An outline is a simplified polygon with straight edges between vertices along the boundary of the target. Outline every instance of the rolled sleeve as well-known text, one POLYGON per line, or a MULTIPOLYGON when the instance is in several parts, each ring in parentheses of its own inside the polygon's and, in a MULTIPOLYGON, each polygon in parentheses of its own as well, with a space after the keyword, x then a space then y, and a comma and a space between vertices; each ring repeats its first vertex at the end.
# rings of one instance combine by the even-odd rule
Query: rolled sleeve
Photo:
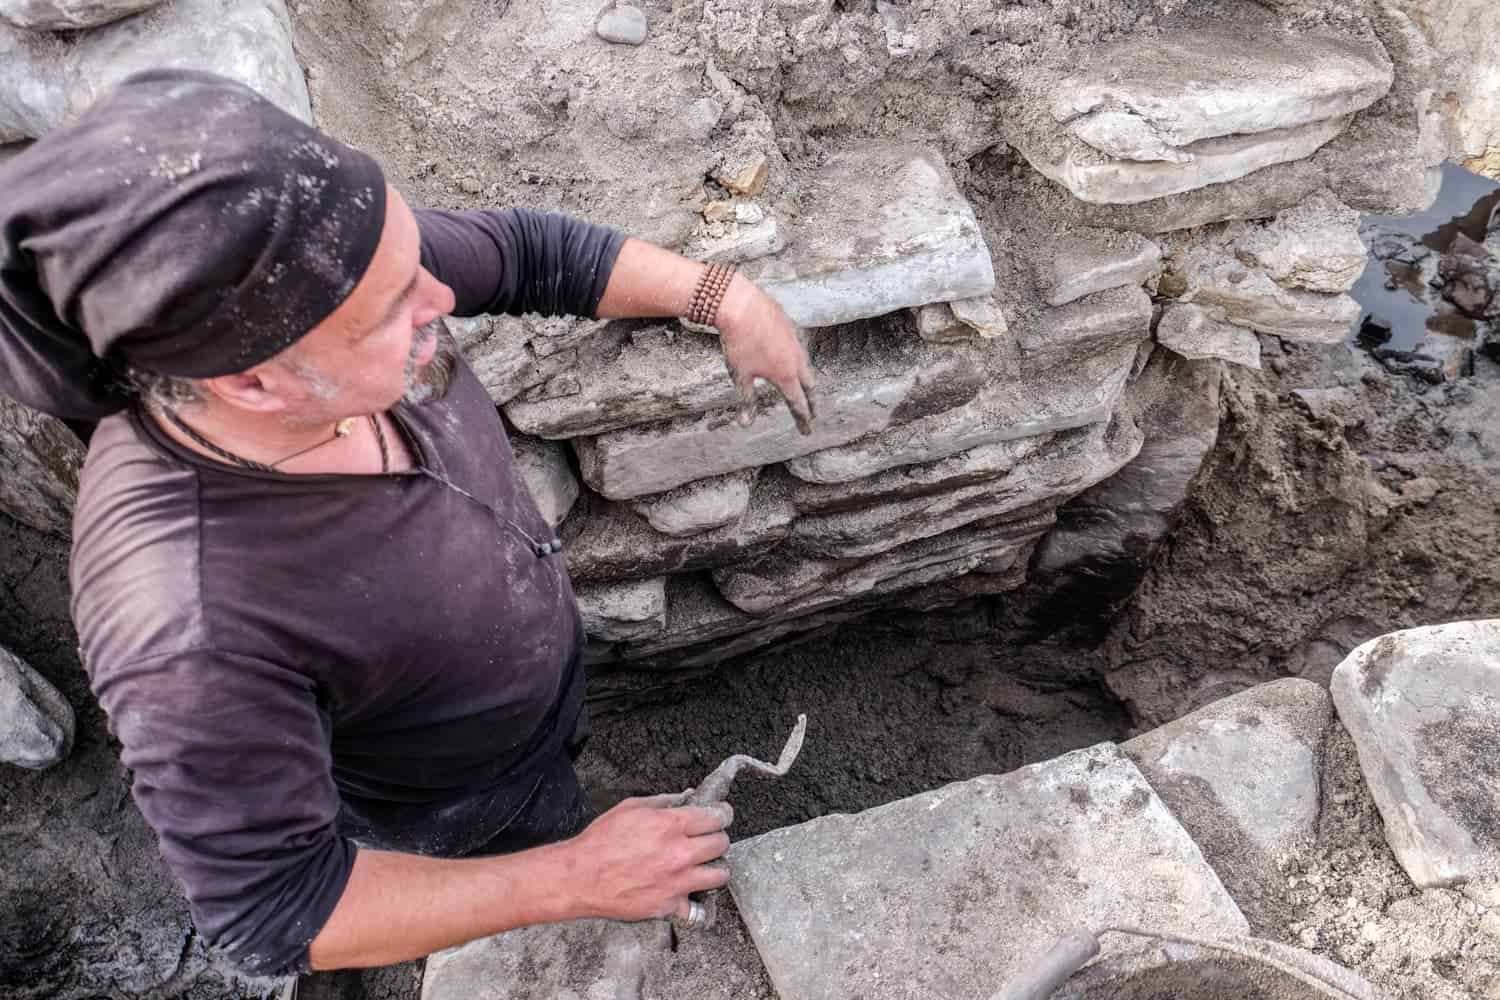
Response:
POLYGON ((625 238, 619 231, 559 214, 520 209, 459 212, 422 209, 415 211, 421 234, 421 260, 429 272, 453 289, 456 299, 455 315, 524 314, 594 316, 625 238))
POLYGON ((122 745, 122 760, 134 773, 133 797, 158 837, 161 854, 184 888, 195 924, 207 943, 251 975, 282 975, 308 970, 307 949, 334 910, 352 869, 356 847, 336 832, 338 794, 332 778, 328 715, 320 709, 310 681, 298 673, 259 659, 211 651, 190 651, 150 659, 116 670, 95 690, 122 745))

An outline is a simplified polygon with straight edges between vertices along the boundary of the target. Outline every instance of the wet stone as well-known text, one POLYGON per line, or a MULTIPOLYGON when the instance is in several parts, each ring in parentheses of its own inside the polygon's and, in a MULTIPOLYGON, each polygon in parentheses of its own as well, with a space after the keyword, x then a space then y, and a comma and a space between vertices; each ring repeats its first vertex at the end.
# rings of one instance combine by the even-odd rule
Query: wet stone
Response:
POLYGON ((1395 632, 1359 646, 1333 671, 1332 694, 1341 720, 1355 741, 1364 777, 1384 821, 1385 836, 1402 867, 1418 887, 1456 887, 1487 906, 1500 906, 1500 760, 1494 750, 1500 739, 1500 620, 1462 622, 1395 632))

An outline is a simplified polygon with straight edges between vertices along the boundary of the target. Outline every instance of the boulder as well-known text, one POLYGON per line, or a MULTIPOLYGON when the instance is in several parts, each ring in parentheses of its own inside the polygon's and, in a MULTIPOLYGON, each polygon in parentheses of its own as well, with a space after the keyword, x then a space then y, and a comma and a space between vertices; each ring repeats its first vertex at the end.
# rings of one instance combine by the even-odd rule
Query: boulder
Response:
POLYGON ((1196 842, 1244 912, 1258 926, 1274 926, 1286 888, 1280 865, 1284 860, 1310 848, 1316 836, 1319 812, 1323 746, 1331 720, 1331 703, 1325 689, 1306 680, 1286 679, 1264 684, 1216 702, 1123 744, 1121 749, 1137 766, 1196 842))
POLYGON ((666 627, 666 610, 665 577, 619 583, 581 583, 576 589, 576 596, 585 631, 590 638, 607 642, 616 642, 647 638, 661 633, 666 627))
POLYGON ((991 258, 973 210, 957 188, 944 161, 936 152, 921 147, 880 142, 865 144, 832 156, 806 187, 805 211, 787 233, 787 247, 780 254, 748 264, 744 272, 782 306, 793 323, 805 327, 831 326, 935 302, 945 302, 990 294, 996 284, 991 258))
POLYGON ((0 762, 35 770, 47 768, 65 759, 71 750, 75 725, 73 710, 62 694, 37 672, 13 653, 0 646, 0 762))
POLYGON ((635 502, 631 507, 658 531, 673 537, 685 537, 737 522, 748 508, 756 477, 756 470, 747 470, 716 478, 688 484, 672 491, 635 502))
POLYGON ((831 815, 739 842, 731 849, 731 891, 781 1000, 841 1000, 898 995, 916 1000, 988 996, 1073 928, 1132 925, 1191 928, 1204 936, 1244 934, 1248 924, 1197 847, 1138 770, 1115 746, 1102 744, 1001 776, 982 776, 853 815, 831 815))
POLYGON ((164 0, 0 0, 0 20, 16 27, 36 31, 69 31, 95 27, 113 22, 159 5, 164 0))
POLYGON ((1095 229, 1080 229, 1065 236, 1056 243, 1051 256, 1041 268, 1038 277, 1047 303, 1052 306, 1062 306, 1092 294, 1127 285, 1141 285, 1157 275, 1161 266, 1161 251, 1155 243, 1137 234, 1095 229))
POLYGON ((77 498, 78 474, 85 456, 84 446, 61 422, 0 396, 0 511, 33 528, 46 533, 64 536, 70 534, 73 508, 77 498))
POLYGON ((511 441, 519 474, 547 522, 555 528, 562 522, 578 499, 580 487, 562 445, 513 434, 511 441))
POLYGON ((1403 868, 1419 888, 1455 887, 1487 906, 1500 907, 1500 758, 1495 753, 1500 723, 1500 620, 1461 622, 1395 632, 1358 646, 1333 672, 1332 693, 1339 717, 1355 742, 1364 777, 1384 821, 1385 836, 1403 868))
POLYGON ((249 86, 286 111, 308 122, 312 117, 304 76, 293 51, 290 17, 282 0, 172 0, 146 16, 131 17, 63 40, 57 36, 0 25, 0 143, 41 136, 76 117, 121 79, 142 70, 167 67, 198 69, 222 74, 249 86))
POLYGON ((1257 370, 1261 370, 1260 343, 1254 330, 1227 322, 1224 310, 1218 307, 1204 307, 1188 303, 1175 303, 1167 306, 1158 325, 1156 335, 1158 343, 1182 357, 1189 359, 1218 359, 1257 370))

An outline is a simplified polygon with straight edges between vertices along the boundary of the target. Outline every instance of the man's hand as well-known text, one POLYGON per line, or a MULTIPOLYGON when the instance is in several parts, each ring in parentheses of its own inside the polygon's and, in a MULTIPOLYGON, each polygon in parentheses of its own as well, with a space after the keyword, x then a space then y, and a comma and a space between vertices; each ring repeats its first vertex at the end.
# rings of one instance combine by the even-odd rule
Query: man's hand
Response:
POLYGON ((578 880, 567 889, 576 895, 579 915, 630 921, 673 916, 688 917, 688 894, 722 887, 729 880, 728 868, 707 866, 726 852, 730 842, 724 831, 732 822, 733 810, 726 802, 706 807, 673 806, 682 797, 676 794, 626 800, 596 819, 584 832, 562 846, 572 856, 571 872, 578 880))
POLYGON ((743 276, 736 274, 720 306, 718 320, 722 345, 739 400, 738 421, 741 426, 750 426, 756 415, 756 379, 764 379, 776 386, 784 398, 802 434, 810 434, 815 416, 814 379, 809 358, 795 328, 777 303, 743 276))
MULTIPOLYGON (((743 427, 752 423, 756 414, 756 379, 764 379, 779 388, 803 435, 811 433, 815 412, 813 397, 814 380, 808 356, 793 325, 778 304, 746 278, 736 274, 714 316, 738 399, 738 420, 743 427)), ((596 311, 597 318, 686 316, 705 266, 640 240, 630 239, 624 243, 596 311)))

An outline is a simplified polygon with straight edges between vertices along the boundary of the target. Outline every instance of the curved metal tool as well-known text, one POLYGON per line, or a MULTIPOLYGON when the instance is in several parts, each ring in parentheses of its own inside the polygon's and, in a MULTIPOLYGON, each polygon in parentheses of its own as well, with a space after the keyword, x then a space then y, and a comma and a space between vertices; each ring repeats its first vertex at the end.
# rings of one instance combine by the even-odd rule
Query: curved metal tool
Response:
MULTIPOLYGON (((799 756, 805 737, 807 722, 807 714, 799 714, 796 725, 787 740, 776 763, 771 764, 744 754, 737 754, 726 759, 697 786, 683 793, 682 805, 705 806, 725 801, 736 776, 746 768, 774 777, 785 776, 799 756)), ((693 894, 691 900, 702 904, 704 917, 691 923, 674 918, 674 925, 684 929, 705 929, 713 926, 717 918, 717 890, 693 894)))

